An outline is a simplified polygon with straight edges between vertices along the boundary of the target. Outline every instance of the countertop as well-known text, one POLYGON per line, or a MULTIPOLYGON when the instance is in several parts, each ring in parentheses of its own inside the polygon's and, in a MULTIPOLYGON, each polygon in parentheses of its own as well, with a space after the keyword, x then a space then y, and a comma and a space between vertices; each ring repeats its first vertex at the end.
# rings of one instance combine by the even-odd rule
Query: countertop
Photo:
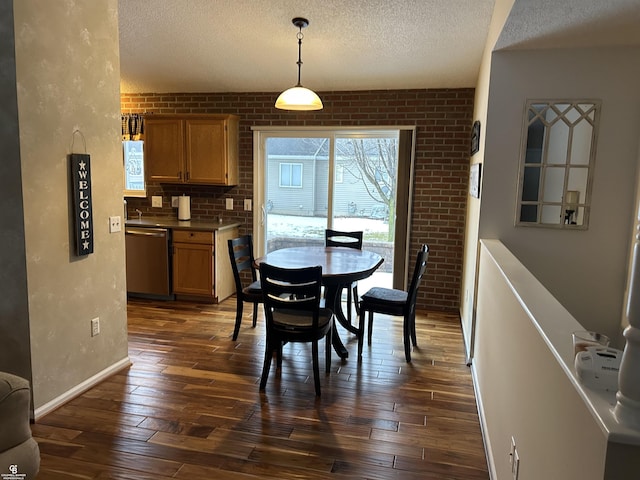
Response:
POLYGON ((240 226, 241 222, 230 220, 224 220, 220 222, 212 220, 207 220, 193 219, 189 221, 180 221, 176 218, 166 217, 158 217, 144 216, 140 219, 135 218, 125 220, 125 227, 157 227, 175 229, 190 229, 204 231, 212 231, 223 230, 240 226))

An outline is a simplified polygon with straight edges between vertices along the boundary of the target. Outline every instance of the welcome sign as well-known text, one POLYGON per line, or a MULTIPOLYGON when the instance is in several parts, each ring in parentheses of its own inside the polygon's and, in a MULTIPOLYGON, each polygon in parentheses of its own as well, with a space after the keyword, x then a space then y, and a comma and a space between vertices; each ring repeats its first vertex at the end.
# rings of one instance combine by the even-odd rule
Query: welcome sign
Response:
POLYGON ((75 239, 76 255, 81 256, 87 255, 93 253, 93 231, 92 208, 90 159, 89 154, 69 154, 70 159, 74 198, 75 239))

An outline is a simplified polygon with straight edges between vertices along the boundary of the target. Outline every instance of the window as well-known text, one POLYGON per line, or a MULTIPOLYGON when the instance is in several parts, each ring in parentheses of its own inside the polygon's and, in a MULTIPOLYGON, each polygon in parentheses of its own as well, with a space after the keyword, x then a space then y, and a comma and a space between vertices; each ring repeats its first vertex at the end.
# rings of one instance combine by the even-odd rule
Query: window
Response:
POLYGON ((123 141, 123 148, 124 170, 125 181, 124 196, 133 197, 146 197, 144 170, 144 148, 143 141, 123 141))
POLYGON ((526 106, 525 125, 525 135, 521 154, 518 202, 516 224, 520 226, 541 226, 561 228, 587 228, 589 216, 591 180, 595 156, 595 144, 600 103, 590 100, 580 101, 528 101, 526 106))
POLYGON ((279 186, 287 188, 302 188, 302 181, 303 167, 301 163, 280 163, 279 167, 280 171, 280 179, 279 186))

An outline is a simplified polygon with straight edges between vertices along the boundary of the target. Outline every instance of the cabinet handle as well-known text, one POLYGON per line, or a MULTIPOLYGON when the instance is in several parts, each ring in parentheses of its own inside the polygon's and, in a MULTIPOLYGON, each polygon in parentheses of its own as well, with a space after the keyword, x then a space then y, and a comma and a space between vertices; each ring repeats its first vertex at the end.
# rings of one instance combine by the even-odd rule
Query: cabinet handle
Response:
POLYGON ((182 173, 180 170, 177 175, 180 180, 182 180, 182 173))

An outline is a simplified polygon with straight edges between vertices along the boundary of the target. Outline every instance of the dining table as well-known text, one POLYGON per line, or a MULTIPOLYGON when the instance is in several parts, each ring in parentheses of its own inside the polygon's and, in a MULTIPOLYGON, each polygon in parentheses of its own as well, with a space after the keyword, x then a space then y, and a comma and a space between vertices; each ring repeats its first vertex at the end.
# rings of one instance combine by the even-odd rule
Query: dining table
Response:
MULTIPOLYGON (((302 268, 320 265, 322 269, 322 280, 324 288, 325 306, 331 309, 339 323, 349 332, 360 335, 359 329, 351 324, 345 316, 342 307, 342 290, 356 281, 364 279, 370 276, 380 267, 384 260, 382 256, 374 252, 346 247, 298 246, 275 250, 255 260, 257 265, 264 262, 282 268, 302 268)), ((335 326, 332 335, 332 345, 337 354, 343 359, 348 358, 348 352, 341 339, 335 326)))

